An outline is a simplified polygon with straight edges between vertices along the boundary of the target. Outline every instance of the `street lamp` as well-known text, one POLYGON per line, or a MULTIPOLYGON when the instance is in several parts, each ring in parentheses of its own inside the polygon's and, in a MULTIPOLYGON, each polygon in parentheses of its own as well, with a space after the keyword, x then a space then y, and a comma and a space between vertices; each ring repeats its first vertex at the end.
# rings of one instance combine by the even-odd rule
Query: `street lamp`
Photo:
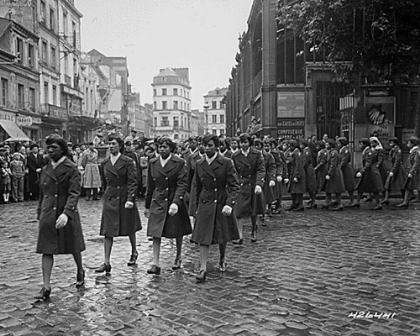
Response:
POLYGON ((208 132, 208 113, 209 105, 206 101, 203 107, 204 109, 204 115, 205 121, 204 119, 205 127, 205 132, 203 133, 207 134, 208 132))

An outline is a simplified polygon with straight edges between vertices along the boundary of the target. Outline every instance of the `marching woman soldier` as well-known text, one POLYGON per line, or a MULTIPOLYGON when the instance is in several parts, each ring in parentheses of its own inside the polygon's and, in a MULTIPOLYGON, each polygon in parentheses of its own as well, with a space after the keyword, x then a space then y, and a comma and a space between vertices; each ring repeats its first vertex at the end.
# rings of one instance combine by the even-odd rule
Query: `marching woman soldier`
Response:
POLYGON ((270 139, 270 152, 273 156, 275 160, 276 166, 276 182, 277 196, 275 208, 273 212, 277 214, 282 211, 282 197, 287 189, 286 185, 287 185, 288 181, 287 168, 285 156, 282 147, 277 148, 277 141, 274 139, 270 139))
POLYGON ((408 208, 410 199, 413 194, 413 190, 417 189, 418 191, 420 188, 420 157, 419 138, 415 137, 411 137, 407 143, 407 147, 410 148, 408 161, 409 165, 407 171, 406 177, 406 181, 404 187, 405 188, 404 201, 400 204, 396 207, 403 208, 408 208))
POLYGON ((117 135, 109 135, 109 141, 110 157, 104 160, 102 163, 103 180, 102 184, 104 189, 103 200, 103 207, 100 232, 100 235, 105 236, 104 245, 104 263, 94 271, 101 274, 103 272, 110 273, 111 269, 110 259, 113 242, 114 237, 123 236, 128 236, 131 244, 131 255, 127 265, 130 266, 135 265, 138 255, 136 247, 136 232, 142 229, 139 215, 136 204, 137 181, 136 168, 134 161, 130 158, 122 154, 124 150, 124 140, 117 135))
POLYGON ((362 152, 362 162, 363 168, 355 175, 360 179, 356 185, 356 190, 358 191, 357 200, 351 207, 354 208, 360 208, 360 201, 362 197, 364 192, 369 193, 373 193, 374 198, 376 202, 376 206, 370 209, 375 210, 381 210, 382 206, 380 205, 379 194, 383 190, 383 186, 381 174, 375 161, 373 161, 374 157, 373 151, 370 147, 370 143, 371 144, 367 138, 362 138, 359 142, 362 152))
POLYGON ((391 163, 391 167, 386 180, 384 188, 385 190, 385 198, 381 202, 381 204, 389 205, 389 199, 390 193, 398 191, 402 193, 404 199, 405 172, 402 164, 403 160, 402 152, 399 146, 399 140, 395 137, 390 137, 389 141, 391 148, 389 155, 391 163))
POLYGON ((289 175, 290 179, 288 191, 292 194, 292 205, 286 210, 300 211, 304 211, 303 200, 303 195, 306 190, 306 178, 305 171, 303 165, 302 153, 299 148, 298 144, 296 140, 289 140, 290 157, 289 155, 290 164, 289 175))
POLYGON ((264 160, 260 152, 252 148, 252 139, 249 134, 244 133, 239 136, 239 141, 241 149, 235 152, 232 156, 233 162, 239 177, 240 186, 240 190, 237 201, 236 213, 239 235, 240 238, 236 241, 233 241, 234 244, 243 244, 243 227, 245 219, 251 217, 252 230, 251 237, 251 242, 256 242, 257 238, 256 234, 257 230, 257 214, 264 214, 264 204, 261 196, 265 173, 264 160))
POLYGON ((339 167, 341 170, 343 175, 345 190, 347 190, 349 195, 350 200, 349 207, 354 203, 354 192, 355 188, 354 171, 351 161, 351 155, 350 151, 348 147, 348 141, 346 137, 341 137, 337 139, 337 145, 339 149, 339 157, 340 155, 339 167))
POLYGON ((302 152, 302 163, 305 171, 306 181, 306 190, 309 194, 310 198, 310 201, 307 207, 309 209, 317 207, 315 198, 317 189, 318 188, 317 184, 316 175, 312 162, 312 152, 310 148, 307 140, 303 139, 299 141, 302 152))
POLYGON ((385 154, 384 149, 381 143, 377 137, 370 137, 371 147, 373 150, 373 163, 374 161, 380 173, 384 185, 387 178, 387 172, 384 162, 385 164, 385 154))
POLYGON ((77 267, 76 286, 83 286, 85 275, 82 264, 81 252, 85 250, 85 245, 77 205, 80 195, 80 173, 76 165, 67 158, 69 151, 66 142, 59 135, 53 134, 47 138, 46 142, 50 161, 42 170, 40 178, 40 193, 39 204, 37 213, 39 221, 39 231, 36 252, 42 254, 42 264, 43 286, 40 292, 35 298, 45 300, 49 299, 51 292, 51 287, 50 282, 53 264, 53 255, 58 254, 72 254, 77 267))
POLYGON ((187 163, 187 172, 188 180, 187 178, 188 183, 187 190, 189 202, 188 205, 188 211, 189 215, 195 218, 196 212, 196 205, 195 200, 196 196, 195 193, 196 191, 194 175, 195 174, 196 164, 200 159, 204 157, 205 153, 204 152, 204 148, 202 144, 202 139, 200 136, 197 140, 197 146, 193 152, 189 157, 187 163))
POLYGON ((224 157, 218 151, 220 143, 217 136, 208 134, 204 137, 203 142, 205 150, 205 158, 200 159, 197 163, 195 176, 196 184, 195 200, 197 211, 197 218, 192 237, 192 241, 200 244, 200 273, 196 278, 197 282, 204 282, 206 278, 206 268, 209 250, 209 246, 213 244, 218 244, 220 253, 219 268, 220 272, 225 272, 227 267, 226 260, 226 248, 227 242, 237 239, 239 239, 239 235, 234 210, 238 193, 240 189, 237 176, 232 160, 224 157))
POLYGON ((153 237, 153 265, 146 273, 160 275, 161 269, 159 262, 161 238, 176 238, 176 256, 172 269, 175 270, 181 268, 181 253, 183 236, 193 233, 184 199, 188 186, 188 181, 185 160, 173 154, 177 145, 168 137, 163 137, 159 139, 159 157, 150 160, 148 170, 148 180, 147 193, 145 203, 145 216, 149 218, 148 224, 147 235, 153 237))
MULTIPOLYGON (((256 149, 262 153, 264 160, 265 173, 263 191, 264 201, 265 199, 264 207, 268 206, 268 215, 271 216, 271 208, 272 204, 277 198, 277 191, 275 188, 276 182, 276 166, 275 161, 273 156, 270 152, 270 147, 268 139, 263 143, 259 138, 254 141, 255 150, 256 149)), ((262 225, 265 226, 265 211, 260 217, 262 225)))
POLYGON ((318 187, 317 192, 321 191, 325 183, 325 177, 327 174, 328 170, 327 163, 328 155, 328 151, 325 147, 325 142, 321 140, 316 142, 316 147, 318 151, 317 154, 317 163, 314 169, 316 173, 317 183, 318 187))
POLYGON ((322 206, 323 209, 329 209, 332 204, 332 200, 331 195, 334 193, 336 197, 336 201, 337 206, 331 210, 335 211, 342 211, 343 207, 341 201, 341 195, 345 190, 343 175, 341 170, 339 166, 340 159, 340 155, 336 149, 336 144, 334 140, 328 139, 326 143, 326 149, 328 150, 327 161, 327 175, 325 176, 325 180, 324 191, 326 192, 325 205, 322 206))

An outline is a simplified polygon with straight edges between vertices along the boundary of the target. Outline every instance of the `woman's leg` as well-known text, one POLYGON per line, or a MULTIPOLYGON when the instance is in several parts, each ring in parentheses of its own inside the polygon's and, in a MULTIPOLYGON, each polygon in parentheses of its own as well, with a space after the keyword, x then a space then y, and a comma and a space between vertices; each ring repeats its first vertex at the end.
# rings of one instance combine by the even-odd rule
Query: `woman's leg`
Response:
POLYGON ((181 236, 182 237, 177 237, 176 240, 176 260, 181 260, 182 247, 183 241, 183 237, 181 236))
POLYGON ((219 244, 219 252, 220 256, 219 265, 219 269, 221 272, 225 272, 227 267, 226 260, 226 249, 227 243, 223 243, 219 244))
POLYGON ((105 237, 104 243, 105 259, 105 264, 110 264, 110 258, 113 242, 113 237, 105 237))
POLYGON ((52 271, 53 263, 54 263, 53 256, 52 254, 43 254, 42 257, 42 267, 43 281, 43 285, 46 289, 50 289, 51 287, 51 283, 50 285, 52 271))
POLYGON ((237 225, 240 239, 243 239, 243 228, 245 219, 243 218, 238 218, 237 221, 237 225))
POLYGON ((201 243, 200 248, 200 272, 202 271, 206 272, 206 268, 208 259, 209 249, 209 245, 202 245, 201 243))
POLYGON ((160 267, 159 265, 160 253, 161 238, 159 238, 153 237, 153 265, 160 267))
POLYGON ((257 240, 257 216, 255 215, 253 216, 251 216, 251 229, 252 227, 251 236, 251 240, 252 242, 256 242, 257 240))
POLYGON ((137 254, 136 241, 136 234, 134 233, 132 234, 130 234, 129 237, 130 242, 131 246, 131 253, 132 255, 136 255, 137 254))

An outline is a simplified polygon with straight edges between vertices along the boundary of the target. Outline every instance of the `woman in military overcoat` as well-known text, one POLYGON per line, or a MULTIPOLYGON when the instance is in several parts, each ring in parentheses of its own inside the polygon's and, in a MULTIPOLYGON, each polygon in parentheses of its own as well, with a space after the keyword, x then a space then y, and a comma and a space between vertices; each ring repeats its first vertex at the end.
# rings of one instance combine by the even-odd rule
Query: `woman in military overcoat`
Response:
POLYGON ((237 176, 232 160, 224 157, 217 151, 219 147, 219 138, 214 135, 206 135, 203 140, 206 156, 197 162, 195 178, 196 182, 196 197, 195 201, 197 210, 197 218, 192 237, 192 241, 200 244, 200 273, 197 277, 197 281, 201 282, 205 281, 206 275, 206 267, 209 250, 209 245, 215 244, 219 244, 219 251, 220 255, 219 264, 219 269, 222 273, 226 271, 226 248, 227 242, 234 240, 239 239, 239 235, 234 210, 239 189, 239 184, 237 176))
POLYGON ((309 194, 310 198, 310 201, 307 208, 316 208, 316 194, 318 187, 317 182, 316 175, 312 161, 312 156, 313 158, 312 152, 309 146, 309 142, 304 139, 300 140, 300 145, 302 152, 302 163, 305 171, 306 181, 306 190, 309 194))
POLYGON ((292 205, 286 210, 300 211, 304 211, 303 202, 303 195, 306 191, 306 177, 304 168, 303 163, 302 154, 296 140, 290 140, 289 143, 290 148, 289 167, 289 181, 290 179, 288 190, 292 196, 292 205))
POLYGON ((85 274, 83 270, 81 252, 85 250, 85 245, 77 206, 80 194, 80 173, 76 165, 67 158, 69 151, 66 142, 58 135, 55 134, 48 137, 46 142, 50 161, 42 170, 40 178, 40 193, 39 204, 37 214, 39 221, 38 241, 37 242, 36 252, 42 254, 42 260, 43 286, 36 298, 45 300, 49 298, 51 291, 50 281, 53 264, 53 255, 58 254, 72 254, 77 266, 76 286, 83 286, 85 274))
POLYGON ((404 199, 402 203, 396 206, 402 208, 408 208, 411 197, 415 189, 418 191, 420 188, 420 150, 419 146, 420 142, 418 137, 410 137, 407 143, 407 146, 409 149, 408 165, 406 173, 406 181, 404 186, 405 190, 404 199))
POLYGON ((116 135, 110 135, 109 140, 110 156, 102 162, 103 179, 102 184, 104 189, 103 200, 103 207, 100 231, 100 235, 105 236, 104 245, 105 256, 104 257, 104 264, 95 270, 96 273, 105 272, 109 273, 111 270, 110 258, 114 237, 123 236, 128 236, 131 244, 131 255, 127 265, 130 266, 136 264, 138 253, 136 247, 136 232, 142 229, 140 218, 136 204, 137 180, 136 165, 132 159, 122 154, 124 150, 124 142, 122 138, 116 135))
POLYGON ((327 174, 328 169, 327 165, 328 153, 327 149, 325 147, 325 142, 321 140, 322 141, 317 141, 316 145, 317 151, 318 149, 317 156, 317 160, 316 165, 314 169, 316 173, 317 181, 317 185, 318 187, 317 192, 321 191, 325 183, 325 177, 327 174))
POLYGON ((376 206, 371 209, 374 210, 381 210, 382 208, 379 197, 379 193, 382 192, 383 188, 382 178, 379 170, 376 164, 373 160, 374 156, 373 149, 370 147, 371 143, 367 138, 362 138, 359 142, 362 152, 362 163, 363 167, 356 175, 357 178, 360 178, 356 185, 356 190, 358 191, 357 200, 351 207, 356 208, 360 208, 360 201, 362 197, 364 192, 368 193, 372 193, 376 202, 376 206))
POLYGON ((258 239, 256 235, 257 229, 257 215, 265 213, 265 205, 262 200, 261 194, 264 183, 265 171, 264 160, 261 153, 252 147, 252 139, 249 134, 245 133, 240 135, 239 140, 241 149, 232 154, 232 158, 236 170, 238 174, 240 185, 240 191, 238 197, 237 204, 235 212, 236 214, 240 239, 232 243, 243 244, 243 226, 246 218, 251 218, 251 241, 254 242, 258 239))
POLYGON ((324 191, 326 192, 325 205, 323 205, 323 208, 328 209, 332 204, 332 199, 331 197, 334 192, 336 198, 335 204, 338 205, 331 210, 338 211, 344 210, 341 201, 341 194, 345 191, 345 187, 342 172, 339 166, 340 160, 340 156, 336 148, 336 144, 334 140, 328 139, 326 143, 326 149, 328 150, 327 161, 327 174, 325 177, 324 191))
POLYGON ((354 192, 355 188, 354 171, 351 160, 352 158, 350 151, 348 147, 348 141, 346 137, 341 137, 337 139, 337 146, 339 149, 340 160, 339 163, 339 167, 341 170, 343 175, 345 190, 347 190, 349 195, 350 200, 349 207, 354 203, 354 192))
POLYGON ((153 237, 153 264, 147 273, 159 275, 161 270, 159 261, 161 238, 176 238, 176 256, 172 269, 179 269, 181 266, 181 253, 183 236, 193 233, 192 232, 190 221, 184 198, 188 187, 188 181, 185 160, 173 154, 176 145, 170 138, 162 137, 158 143, 160 156, 150 159, 148 169, 148 182, 145 206, 145 215, 149 218, 147 231, 147 235, 153 237))
POLYGON ((390 137, 389 141, 391 149, 389 155, 391 166, 384 186, 385 192, 385 196, 381 203, 382 204, 389 204, 389 197, 391 192, 401 192, 404 199, 404 195, 405 177, 406 179, 405 172, 403 165, 403 156, 402 151, 399 146, 399 140, 395 137, 390 137))

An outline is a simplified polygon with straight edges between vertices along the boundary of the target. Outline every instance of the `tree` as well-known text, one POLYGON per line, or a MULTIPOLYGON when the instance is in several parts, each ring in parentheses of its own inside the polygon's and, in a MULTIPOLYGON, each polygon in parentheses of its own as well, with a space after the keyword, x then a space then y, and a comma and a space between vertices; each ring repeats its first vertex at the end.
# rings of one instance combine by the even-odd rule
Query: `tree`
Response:
MULTIPOLYGON (((292 30, 304 40, 307 48, 314 52, 322 53, 332 69, 340 79, 352 82, 356 89, 360 87, 361 80, 366 81, 370 79, 380 82, 394 82, 398 80, 419 82, 420 64, 420 0, 309 0, 291 1, 279 0, 277 17, 280 27, 292 30)), ((416 113, 416 134, 420 137, 420 85, 416 113)))

